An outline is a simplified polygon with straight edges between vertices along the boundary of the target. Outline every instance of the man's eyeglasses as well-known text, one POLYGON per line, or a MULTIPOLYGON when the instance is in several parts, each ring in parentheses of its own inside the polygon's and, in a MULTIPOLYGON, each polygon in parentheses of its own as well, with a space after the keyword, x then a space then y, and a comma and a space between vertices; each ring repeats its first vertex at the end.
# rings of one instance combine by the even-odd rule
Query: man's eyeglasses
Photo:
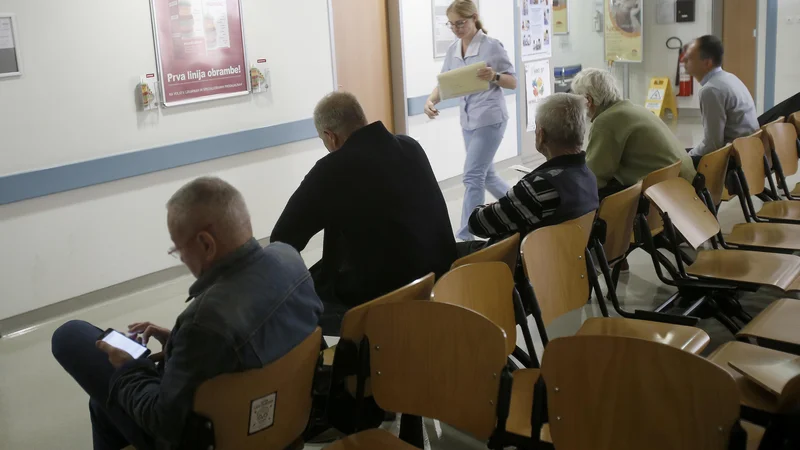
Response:
POLYGON ((446 24, 449 28, 454 29, 459 29, 463 27, 470 19, 462 19, 464 20, 459 20, 455 22, 449 22, 449 20, 446 24))

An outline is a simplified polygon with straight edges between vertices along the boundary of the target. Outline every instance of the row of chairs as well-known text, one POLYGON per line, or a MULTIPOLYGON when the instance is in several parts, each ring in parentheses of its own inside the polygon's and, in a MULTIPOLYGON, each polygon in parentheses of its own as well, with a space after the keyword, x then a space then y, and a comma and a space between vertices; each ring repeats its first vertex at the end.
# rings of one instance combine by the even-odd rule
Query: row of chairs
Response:
MULTIPOLYGON (((204 442, 219 448, 288 448, 301 445, 300 437, 310 418, 313 383, 320 365, 331 367, 330 385, 341 384, 356 406, 348 433, 371 426, 363 423, 363 406, 368 400, 387 410, 440 419, 497 448, 512 445, 528 449, 548 440, 560 448, 724 448, 742 438, 737 398, 743 407, 742 416, 771 430, 797 406, 800 396, 799 364, 796 355, 737 341, 723 345, 707 361, 697 355, 710 341, 693 316, 705 308, 743 339, 756 338, 759 345, 785 344, 797 331, 784 312, 794 306, 791 299, 777 301, 742 329, 734 320, 749 321, 738 305, 736 293, 779 283, 773 278, 756 279, 751 270, 768 262, 774 265, 792 255, 765 252, 764 235, 747 243, 747 225, 724 237, 714 216, 727 179, 741 199, 756 182, 746 177, 748 156, 764 141, 762 134, 738 141, 702 159, 699 181, 692 186, 678 177, 677 164, 651 174, 643 182, 605 199, 598 210, 571 222, 534 231, 521 241, 517 235, 456 262, 451 271, 436 282, 432 274, 385 296, 350 310, 343 320, 340 344, 320 354, 321 334, 318 330, 286 356, 261 370, 228 375, 206 382, 196 394, 195 411, 207 430, 204 442), (659 277, 678 288, 678 294, 655 311, 624 311, 615 293, 620 264, 630 252, 640 248, 651 253, 659 277), (603 316, 586 320, 576 336, 547 341, 546 327, 559 316, 584 306, 593 290, 603 316), (277 392, 272 410, 274 425, 256 434, 242 433, 253 420, 251 401, 277 392), (532 312, 545 348, 540 369, 526 317, 532 312), (710 239, 715 248, 692 257, 681 246, 697 248, 710 239), (679 315, 672 312, 683 295, 694 302, 679 315), (520 325, 528 352, 516 347, 516 325, 520 325), (663 415, 641 414, 643 405, 660 405, 663 415), (607 284, 605 297, 595 271, 595 259, 607 284), (622 317, 608 317, 606 297, 622 317), (515 278, 520 253, 525 282, 515 278), (764 327, 791 336, 759 335, 764 327), (514 356, 525 367, 514 371, 508 356, 514 356), (684 431, 659 434, 659 426, 684 431), (658 248, 671 250, 674 264, 658 248)), ((336 443, 330 448, 408 448, 384 431, 368 429, 336 443)), ((764 167, 779 177, 796 172, 797 150, 793 166, 774 154, 785 147, 787 128, 766 128, 773 154, 764 167)), ((749 435, 755 439, 763 430, 746 423, 749 435)))

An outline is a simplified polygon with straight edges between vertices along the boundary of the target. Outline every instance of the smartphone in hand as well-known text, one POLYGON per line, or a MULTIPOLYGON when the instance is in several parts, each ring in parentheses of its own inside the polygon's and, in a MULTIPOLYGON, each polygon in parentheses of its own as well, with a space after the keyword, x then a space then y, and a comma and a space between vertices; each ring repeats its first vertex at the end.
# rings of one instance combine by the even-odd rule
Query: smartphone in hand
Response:
POLYGON ((109 328, 98 339, 114 347, 124 351, 129 354, 135 359, 144 358, 150 354, 150 350, 144 345, 135 340, 130 338, 123 334, 113 329, 109 328))

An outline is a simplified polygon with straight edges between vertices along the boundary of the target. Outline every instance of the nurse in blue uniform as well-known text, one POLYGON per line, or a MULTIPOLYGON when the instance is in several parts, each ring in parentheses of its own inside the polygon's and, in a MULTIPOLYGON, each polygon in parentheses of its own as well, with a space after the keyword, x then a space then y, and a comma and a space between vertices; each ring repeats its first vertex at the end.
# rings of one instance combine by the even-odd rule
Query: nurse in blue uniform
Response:
MULTIPOLYGON (((460 103, 461 124, 466 148, 466 157, 463 180, 466 190, 464 197, 461 226, 455 237, 465 241, 474 239, 468 229, 468 220, 474 208, 485 203, 485 190, 489 191, 495 198, 502 198, 511 187, 495 173, 493 162, 494 157, 502 141, 508 120, 508 115, 503 89, 516 89, 517 83, 516 74, 507 52, 500 41, 488 36, 480 20, 476 4, 471 0, 455 0, 447 9, 448 24, 458 38, 449 48, 444 60, 442 73, 480 62, 486 62, 488 67, 476 71, 476 77, 490 82, 489 90, 461 98, 460 103)), ((425 114, 434 119, 439 113, 435 105, 441 101, 438 86, 430 95, 425 106, 425 114)))

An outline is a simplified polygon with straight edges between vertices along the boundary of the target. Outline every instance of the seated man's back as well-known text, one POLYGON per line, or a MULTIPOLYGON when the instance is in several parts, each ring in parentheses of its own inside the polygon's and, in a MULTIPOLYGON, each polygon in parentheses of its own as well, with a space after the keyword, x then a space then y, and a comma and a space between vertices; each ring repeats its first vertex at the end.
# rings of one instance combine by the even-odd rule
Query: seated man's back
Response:
MULTIPOLYGON (((338 322, 346 309, 387 293, 431 272, 441 275, 446 272, 455 258, 455 243, 444 199, 424 150, 410 137, 393 135, 379 121, 369 125, 356 127, 335 144, 325 143, 333 151, 318 162, 289 201, 271 236, 272 241, 286 242, 301 251, 319 230, 325 231, 322 261, 311 270, 318 293, 325 303, 327 313, 338 315, 331 323, 323 322, 323 331, 327 334, 338 333, 338 322)), ((325 108, 360 108, 354 97, 344 93, 336 93, 321 101, 314 116, 324 115, 325 108), (341 102, 346 105, 330 105, 325 102, 341 102)))

